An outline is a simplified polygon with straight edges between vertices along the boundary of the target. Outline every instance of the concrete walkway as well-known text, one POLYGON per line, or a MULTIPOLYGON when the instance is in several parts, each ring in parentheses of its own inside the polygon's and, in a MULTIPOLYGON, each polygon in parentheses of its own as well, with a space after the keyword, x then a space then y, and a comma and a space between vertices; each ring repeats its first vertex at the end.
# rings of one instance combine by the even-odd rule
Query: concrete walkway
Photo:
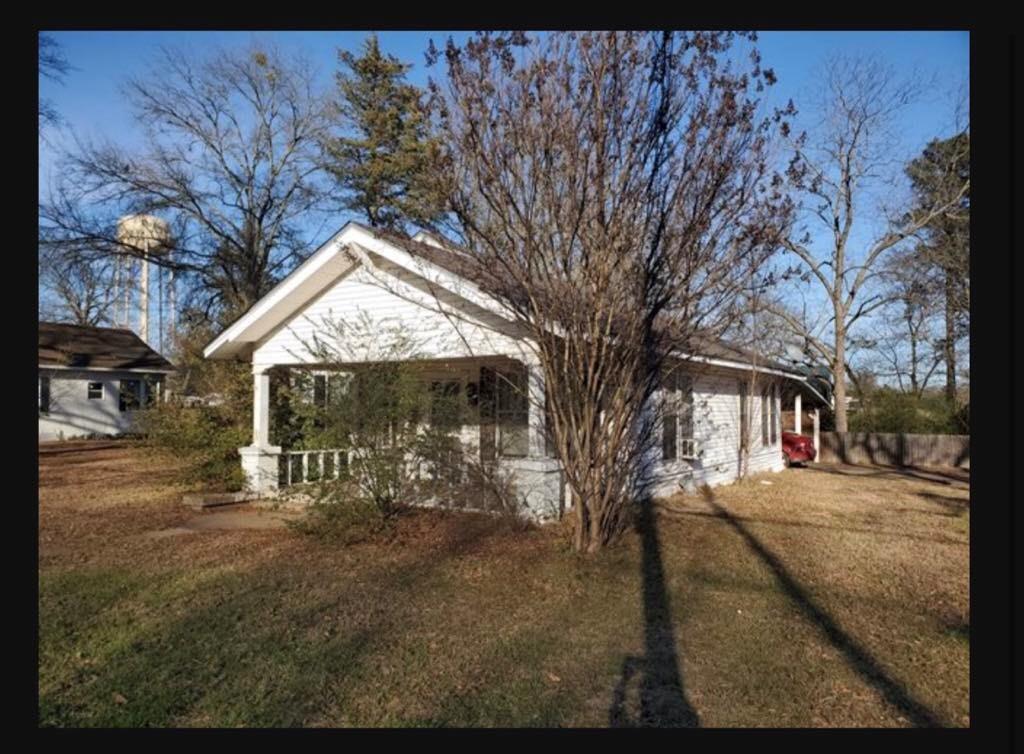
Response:
POLYGON ((198 513, 179 526, 147 533, 148 537, 159 538, 201 531, 218 531, 278 529, 286 527, 288 521, 300 518, 304 514, 294 511, 274 511, 262 510, 246 504, 225 507, 213 512, 198 513))

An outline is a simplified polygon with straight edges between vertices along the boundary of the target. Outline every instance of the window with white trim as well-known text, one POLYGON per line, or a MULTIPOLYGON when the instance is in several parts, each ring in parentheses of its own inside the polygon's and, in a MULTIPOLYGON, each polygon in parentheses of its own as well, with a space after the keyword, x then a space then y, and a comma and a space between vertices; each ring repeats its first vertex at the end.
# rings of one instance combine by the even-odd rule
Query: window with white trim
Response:
POLYGON ((673 370, 663 381, 664 405, 662 428, 662 457, 665 461, 691 458, 696 456, 693 421, 693 382, 692 377, 673 370))
POLYGON ((497 445, 498 455, 502 457, 526 457, 528 453, 528 416, 529 410, 526 369, 496 371, 496 403, 497 445))
POLYGON ((769 446, 770 400, 770 391, 767 385, 762 389, 760 399, 761 417, 761 432, 762 446, 769 446))
POLYGON ((749 406, 749 392, 746 380, 740 379, 738 382, 740 424, 739 433, 739 441, 740 449, 749 452, 750 427, 749 406))
POLYGON ((771 445, 775 445, 778 441, 778 433, 780 417, 779 414, 779 401, 777 393, 777 386, 773 384, 770 391, 771 423, 770 429, 771 435, 771 445))
POLYGON ((103 396, 103 382, 88 382, 87 387, 87 398, 90 400, 102 400, 103 396))

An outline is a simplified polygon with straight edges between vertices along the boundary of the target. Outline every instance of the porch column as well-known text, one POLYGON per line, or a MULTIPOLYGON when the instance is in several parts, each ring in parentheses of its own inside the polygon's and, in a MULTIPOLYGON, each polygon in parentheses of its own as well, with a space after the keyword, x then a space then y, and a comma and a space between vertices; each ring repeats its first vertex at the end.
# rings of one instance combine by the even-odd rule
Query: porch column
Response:
POLYGON ((802 429, 802 395, 798 392, 795 397, 795 406, 794 429, 795 433, 800 434, 802 429))
POLYGON ((253 405, 253 447, 266 447, 270 446, 269 437, 269 407, 270 397, 269 368, 263 365, 253 365, 254 382, 253 405))
POLYGON ((269 434, 270 400, 270 382, 269 367, 264 365, 253 365, 254 382, 253 399, 253 440, 250 446, 239 448, 239 452, 248 490, 259 496, 270 496, 278 489, 279 459, 282 449, 271 445, 269 434))
POLYGON ((814 461, 818 462, 819 458, 820 438, 820 408, 815 408, 812 415, 813 417, 813 442, 815 454, 814 461))
POLYGON ((545 401, 546 391, 543 371, 538 361, 530 361, 526 363, 527 372, 528 394, 528 457, 535 458, 545 458, 545 401))

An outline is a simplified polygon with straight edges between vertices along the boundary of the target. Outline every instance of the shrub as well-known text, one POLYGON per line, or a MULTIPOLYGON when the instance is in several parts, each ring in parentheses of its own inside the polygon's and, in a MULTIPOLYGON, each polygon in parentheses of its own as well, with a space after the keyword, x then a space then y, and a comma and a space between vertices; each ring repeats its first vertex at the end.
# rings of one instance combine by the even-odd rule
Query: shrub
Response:
POLYGON ((942 394, 930 394, 919 397, 890 388, 880 388, 867 394, 858 410, 850 414, 850 431, 859 432, 936 434, 958 434, 963 430, 955 408, 950 406, 942 394))
POLYGON ((315 498, 303 518, 289 523, 295 530, 325 540, 334 541, 344 544, 353 544, 367 540, 389 530, 393 520, 393 513, 387 514, 371 499, 359 493, 350 481, 316 484, 315 498))
POLYGON ((210 491, 238 491, 245 485, 237 448, 251 444, 252 398, 253 382, 249 365, 235 362, 213 361, 203 358, 203 347, 214 337, 217 328, 201 314, 189 311, 183 313, 183 326, 171 349, 177 372, 169 378, 167 387, 172 397, 169 401, 155 403, 140 413, 138 427, 144 435, 143 445, 155 453, 172 456, 179 461, 179 481, 191 485, 200 485, 210 491))
POLYGON ((144 446, 159 454, 169 454, 183 462, 179 466, 179 480, 188 485, 198 484, 211 491, 236 491, 242 489, 244 481, 237 448, 250 443, 250 430, 239 426, 237 419, 221 406, 188 406, 176 401, 157 404, 141 413, 140 425, 144 433, 144 446))

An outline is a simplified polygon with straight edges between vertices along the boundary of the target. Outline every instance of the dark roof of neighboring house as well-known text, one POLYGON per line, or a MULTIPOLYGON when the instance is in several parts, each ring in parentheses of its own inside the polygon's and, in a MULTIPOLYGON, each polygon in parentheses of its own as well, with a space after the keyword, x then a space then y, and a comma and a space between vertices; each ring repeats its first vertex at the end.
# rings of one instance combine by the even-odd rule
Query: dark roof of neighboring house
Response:
POLYGON ((175 367, 168 360, 151 348, 131 330, 59 323, 39 322, 39 366, 45 366, 89 369, 150 371, 171 372, 175 367))

